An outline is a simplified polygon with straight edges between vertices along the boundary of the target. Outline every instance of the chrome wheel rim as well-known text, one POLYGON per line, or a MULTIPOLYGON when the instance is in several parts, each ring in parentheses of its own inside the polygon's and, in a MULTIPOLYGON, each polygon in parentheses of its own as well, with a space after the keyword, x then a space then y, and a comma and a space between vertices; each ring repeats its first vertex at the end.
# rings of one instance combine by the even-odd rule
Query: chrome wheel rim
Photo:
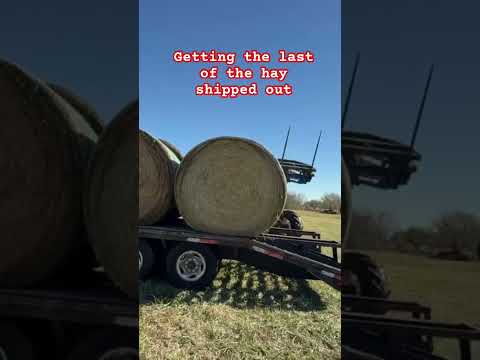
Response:
POLYGON ((178 258, 176 264, 176 270, 178 275, 182 280, 190 282, 198 281, 201 277, 202 278, 206 271, 206 262, 204 256, 200 253, 194 250, 190 250, 181 254, 178 258))

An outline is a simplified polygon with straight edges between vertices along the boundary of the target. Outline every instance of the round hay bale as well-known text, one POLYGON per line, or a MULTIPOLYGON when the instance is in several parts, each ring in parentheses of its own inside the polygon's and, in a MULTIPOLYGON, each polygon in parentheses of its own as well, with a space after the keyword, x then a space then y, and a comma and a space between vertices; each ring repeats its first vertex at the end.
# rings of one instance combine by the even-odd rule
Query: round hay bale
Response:
POLYGON ((175 175, 180 161, 174 152, 160 140, 157 140, 145 132, 140 130, 139 137, 139 223, 142 225, 150 225, 159 221, 167 215, 174 206, 174 187, 175 175))
POLYGON ((82 207, 82 187, 89 156, 93 153, 97 137, 94 130, 78 112, 45 84, 13 64, 0 60, 0 118, 3 125, 0 134, 0 227, 2 234, 0 241, 0 286, 27 286, 48 278, 63 271, 55 271, 71 263, 69 255, 75 253, 85 237, 82 207))
POLYGON ((175 196, 178 208, 185 221, 193 228, 202 231, 230 235, 255 236, 271 227, 276 221, 284 208, 286 199, 286 179, 280 164, 264 147, 251 140, 233 137, 221 137, 206 141, 192 149, 184 158, 177 173, 175 188, 175 196))
POLYGON ((85 101, 72 91, 62 86, 55 84, 49 83, 48 86, 64 99, 80 113, 90 125, 98 135, 100 135, 104 127, 100 117, 92 106, 85 101))
POLYGON ((163 139, 157 139, 160 141, 171 150, 180 161, 183 160, 183 156, 179 149, 175 146, 169 142, 163 139))
POLYGON ((138 126, 139 113, 137 100, 130 104, 117 115, 105 130, 99 140, 93 157, 90 163, 85 190, 84 208, 89 238, 97 258, 107 274, 126 294, 133 298, 138 296, 137 222, 138 218, 138 126))

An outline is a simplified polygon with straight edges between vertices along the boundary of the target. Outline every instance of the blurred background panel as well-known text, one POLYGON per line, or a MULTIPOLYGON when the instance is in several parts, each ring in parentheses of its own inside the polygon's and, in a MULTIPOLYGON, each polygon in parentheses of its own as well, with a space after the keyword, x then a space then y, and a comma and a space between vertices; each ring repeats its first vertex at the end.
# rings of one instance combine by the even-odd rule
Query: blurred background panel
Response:
POLYGON ((54 0, 47 3, 25 0, 2 3, 0 42, 0 57, 15 63, 44 80, 67 87, 93 105, 103 121, 109 122, 120 109, 138 96, 138 2, 127 1, 121 2, 108 0, 100 2, 93 1, 69 2, 54 0))
MULTIPOLYGON (((383 282, 382 277, 363 272, 358 291, 368 296, 386 296, 390 290, 390 299, 417 302, 431 308, 433 319, 441 322, 480 324, 480 312, 478 275, 480 271, 480 208, 478 189, 480 178, 478 143, 480 107, 478 103, 478 94, 480 49, 474 45, 479 39, 480 29, 476 16, 480 8, 476 2, 463 1, 454 3, 446 1, 425 2, 407 1, 395 4, 377 1, 342 1, 342 106, 349 104, 342 135, 342 152, 353 183, 351 225, 343 250, 370 256, 367 261, 357 255, 350 265, 350 270, 361 263, 364 268, 372 267, 372 262, 385 272, 386 284, 375 291, 371 281, 383 282), (420 109, 432 64, 433 71, 422 113, 420 109), (358 54, 359 61, 349 103, 349 90, 358 54), (370 180, 382 180, 378 184, 366 183, 370 180), (419 117, 418 133, 413 137, 419 117), (387 152, 375 152, 380 148, 387 152)), ((436 339, 434 343, 436 353, 451 359, 460 357, 456 342, 436 339)), ((478 345, 473 345, 473 359, 480 356, 478 345)))

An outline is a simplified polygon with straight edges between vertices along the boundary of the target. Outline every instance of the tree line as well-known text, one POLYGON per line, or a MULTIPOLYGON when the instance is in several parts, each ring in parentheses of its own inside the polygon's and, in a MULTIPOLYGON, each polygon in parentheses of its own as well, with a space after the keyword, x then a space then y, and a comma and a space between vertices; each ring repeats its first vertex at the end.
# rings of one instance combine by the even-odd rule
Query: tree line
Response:
POLYGON ((320 211, 340 213, 341 209, 341 198, 339 194, 333 193, 327 193, 323 195, 320 199, 316 199, 308 200, 304 194, 292 192, 288 192, 287 196, 286 207, 287 209, 300 210, 305 210, 320 211))
POLYGON ((462 260, 480 259, 480 216, 475 214, 462 211, 453 211, 442 214, 433 219, 430 224, 423 226, 413 226, 403 229, 399 229, 394 220, 388 213, 376 213, 368 211, 355 211, 352 216, 352 220, 349 235, 349 248, 380 250, 392 250, 407 253, 411 253, 462 260))

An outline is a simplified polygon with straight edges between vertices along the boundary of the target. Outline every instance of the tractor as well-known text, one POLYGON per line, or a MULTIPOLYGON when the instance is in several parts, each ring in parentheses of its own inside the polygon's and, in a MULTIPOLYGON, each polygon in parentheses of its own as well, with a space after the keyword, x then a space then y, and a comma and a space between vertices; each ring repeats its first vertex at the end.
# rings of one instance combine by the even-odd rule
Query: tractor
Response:
MULTIPOLYGON (((294 160, 285 159, 285 155, 290 134, 291 128, 289 127, 286 137, 283 150, 282 157, 278 160, 284 172, 287 182, 302 184, 310 183, 316 172, 314 165, 322 133, 319 134, 311 164, 309 164, 294 160)), ((285 209, 282 213, 277 221, 269 231, 270 233, 294 236, 301 236, 304 226, 302 218, 293 210, 289 209, 285 209)))
POLYGON ((342 294, 379 298, 387 298, 390 293, 387 287, 383 270, 377 266, 370 256, 357 252, 349 251, 349 236, 352 213, 352 187, 364 185, 380 189, 396 189, 408 183, 411 177, 418 169, 417 164, 421 159, 421 155, 414 148, 433 72, 433 64, 430 69, 409 144, 404 144, 398 141, 375 135, 365 133, 350 131, 344 129, 352 92, 358 68, 360 57, 358 53, 356 59, 352 76, 349 86, 341 120, 342 134, 342 177, 341 181, 342 191, 342 277, 343 285, 342 294))

